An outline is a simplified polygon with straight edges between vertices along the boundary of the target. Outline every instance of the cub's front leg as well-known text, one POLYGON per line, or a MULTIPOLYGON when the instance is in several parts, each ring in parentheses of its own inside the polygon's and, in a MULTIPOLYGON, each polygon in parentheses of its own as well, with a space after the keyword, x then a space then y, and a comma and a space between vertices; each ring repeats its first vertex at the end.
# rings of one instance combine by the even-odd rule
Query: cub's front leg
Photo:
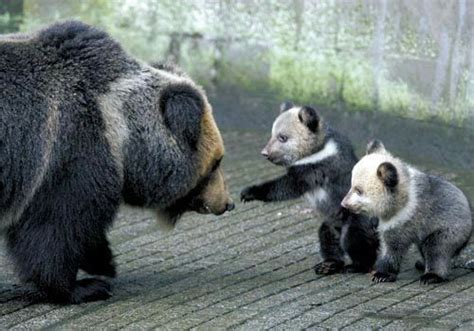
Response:
POLYGON ((400 236, 393 234, 391 235, 383 232, 381 240, 381 252, 376 262, 375 272, 372 279, 375 282, 395 282, 400 269, 401 262, 409 247, 410 243, 402 240, 404 236, 400 236))
POLYGON ((310 189, 306 181, 299 180, 293 176, 288 174, 261 184, 246 187, 241 193, 241 201, 246 202, 256 200, 267 202, 276 201, 284 201, 298 198, 310 189))
POLYGON ((301 166, 293 166, 288 169, 286 174, 275 179, 260 184, 247 187, 241 193, 241 201, 246 202, 256 200, 267 202, 276 201, 282 201, 296 199, 300 197, 307 192, 318 186, 323 181, 324 175, 318 168, 301 166))
POLYGON ((379 258, 376 263, 376 270, 371 280, 378 283, 383 282, 392 282, 396 281, 399 271, 399 267, 395 261, 395 257, 388 255, 379 258))

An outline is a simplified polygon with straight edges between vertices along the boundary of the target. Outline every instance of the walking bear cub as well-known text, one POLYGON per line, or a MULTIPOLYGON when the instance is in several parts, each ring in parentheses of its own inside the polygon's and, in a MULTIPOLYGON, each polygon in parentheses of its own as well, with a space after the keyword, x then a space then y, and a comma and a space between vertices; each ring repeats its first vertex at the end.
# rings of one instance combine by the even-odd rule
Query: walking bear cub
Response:
POLYGON ((273 125, 271 138, 261 154, 274 164, 287 167, 287 173, 283 176, 261 184, 248 187, 241 192, 241 200, 246 201, 258 200, 266 202, 294 199, 304 196, 310 205, 325 219, 319 230, 320 249, 323 261, 315 266, 316 273, 327 274, 344 271, 353 272, 369 272, 375 263, 378 246, 378 236, 376 232, 377 219, 355 214, 339 205, 350 186, 351 171, 357 160, 349 140, 328 125, 314 108, 307 106, 296 106, 290 102, 285 102, 280 107, 280 113, 273 125), (344 259, 346 254, 351 258, 352 264, 345 266, 344 259))
POLYGON ((79 268, 93 275, 115 276, 115 269, 106 235, 121 202, 155 210, 165 222, 173 225, 182 213, 189 211, 218 214, 233 209, 220 165, 224 152, 223 142, 204 91, 184 75, 161 67, 155 68, 132 58, 104 32, 79 22, 66 22, 53 25, 35 33, 0 36, 0 226, 6 237, 8 250, 22 281, 34 283, 46 302, 75 303, 104 299, 110 296, 110 286, 106 281, 95 278, 76 280, 79 268))

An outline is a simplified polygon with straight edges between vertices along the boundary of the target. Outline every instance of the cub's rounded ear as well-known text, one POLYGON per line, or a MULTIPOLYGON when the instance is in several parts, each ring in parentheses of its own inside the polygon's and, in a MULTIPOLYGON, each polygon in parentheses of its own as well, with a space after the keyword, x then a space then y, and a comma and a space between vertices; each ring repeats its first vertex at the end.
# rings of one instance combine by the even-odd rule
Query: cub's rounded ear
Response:
POLYGON ((321 118, 317 111, 313 108, 308 106, 302 106, 298 114, 299 120, 304 124, 313 132, 317 132, 321 122, 321 118))
POLYGON ((385 151, 385 148, 383 144, 380 140, 374 139, 368 143, 366 150, 366 155, 374 153, 380 153, 385 151))
POLYGON ((392 189, 396 187, 399 181, 399 178, 398 173, 396 168, 392 163, 388 162, 385 162, 380 164, 377 170, 377 176, 384 184, 384 185, 390 189, 392 189))
POLYGON ((280 113, 282 113, 294 107, 294 103, 290 101, 284 101, 284 102, 280 104, 280 109, 279 107, 280 113))

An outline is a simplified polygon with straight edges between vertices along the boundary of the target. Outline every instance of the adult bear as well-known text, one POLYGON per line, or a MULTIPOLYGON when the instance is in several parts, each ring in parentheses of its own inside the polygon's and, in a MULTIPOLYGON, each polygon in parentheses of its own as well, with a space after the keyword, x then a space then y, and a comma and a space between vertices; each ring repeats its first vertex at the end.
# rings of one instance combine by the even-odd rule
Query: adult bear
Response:
POLYGON ((155 210, 172 225, 186 211, 221 214, 234 206, 228 194, 220 164, 224 151, 223 142, 204 92, 183 74, 150 66, 133 59, 106 33, 80 22, 65 22, 50 26, 33 34, 14 34, 0 37, 0 225, 7 238, 7 246, 22 281, 34 283, 46 302, 77 303, 104 299, 110 296, 110 284, 97 278, 76 279, 79 268, 93 275, 115 276, 115 269, 106 235, 121 202, 155 210))

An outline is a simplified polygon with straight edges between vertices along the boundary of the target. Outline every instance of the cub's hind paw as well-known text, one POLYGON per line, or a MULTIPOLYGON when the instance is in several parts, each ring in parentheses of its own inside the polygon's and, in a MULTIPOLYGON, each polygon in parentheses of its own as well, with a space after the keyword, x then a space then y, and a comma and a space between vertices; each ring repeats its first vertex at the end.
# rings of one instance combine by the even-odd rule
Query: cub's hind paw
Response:
POLYGON ((373 275, 372 280, 373 281, 377 283, 386 282, 393 282, 396 280, 396 276, 395 274, 379 272, 375 272, 373 275))
POLYGON ((446 281, 446 279, 439 276, 433 273, 427 273, 423 275, 422 275, 420 279, 420 283, 423 284, 433 284, 440 283, 446 281))
POLYGON ((71 303, 76 304, 101 300, 106 300, 112 296, 110 283, 96 278, 88 278, 86 279, 82 279, 77 281, 73 292, 71 296, 71 303))
POLYGON ((344 263, 340 261, 324 261, 315 265, 313 268, 316 274, 329 275, 342 272, 344 269, 344 263))

